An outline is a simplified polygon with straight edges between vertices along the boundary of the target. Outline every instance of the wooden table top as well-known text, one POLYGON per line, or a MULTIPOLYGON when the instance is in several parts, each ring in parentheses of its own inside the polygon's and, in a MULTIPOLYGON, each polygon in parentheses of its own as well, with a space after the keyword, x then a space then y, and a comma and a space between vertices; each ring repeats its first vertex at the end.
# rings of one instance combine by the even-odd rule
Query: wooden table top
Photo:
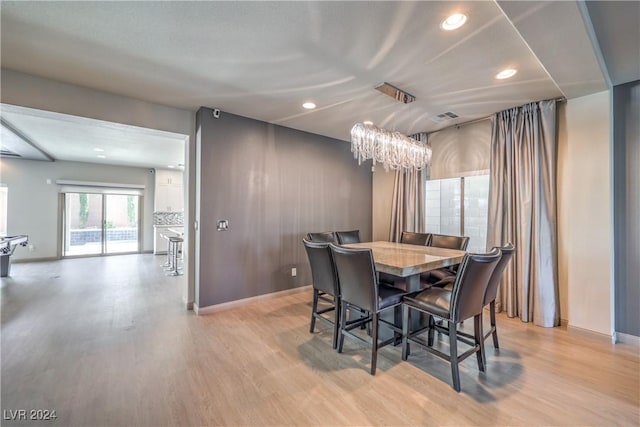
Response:
POLYGON ((457 264, 461 262, 466 252, 458 250, 382 241, 377 241, 342 245, 349 248, 363 248, 372 249, 376 270, 402 277, 406 277, 428 271, 457 264))

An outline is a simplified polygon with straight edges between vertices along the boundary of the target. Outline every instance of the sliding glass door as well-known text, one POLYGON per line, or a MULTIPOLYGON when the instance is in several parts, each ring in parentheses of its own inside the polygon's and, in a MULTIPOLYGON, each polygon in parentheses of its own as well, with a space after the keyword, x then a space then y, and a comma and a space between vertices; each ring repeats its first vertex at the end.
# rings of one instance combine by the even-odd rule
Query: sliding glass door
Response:
POLYGON ((138 226, 138 196, 106 194, 104 195, 105 205, 105 253, 115 253, 138 252, 139 231, 138 226))
POLYGON ((131 195, 85 193, 64 193, 64 237, 63 256, 101 255, 106 254, 139 252, 139 196, 131 195))

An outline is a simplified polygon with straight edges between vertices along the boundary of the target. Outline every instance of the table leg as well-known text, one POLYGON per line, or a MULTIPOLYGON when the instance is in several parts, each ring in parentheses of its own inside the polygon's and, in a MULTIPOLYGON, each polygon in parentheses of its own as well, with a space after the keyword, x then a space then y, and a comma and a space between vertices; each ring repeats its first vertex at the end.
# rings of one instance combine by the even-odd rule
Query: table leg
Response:
MULTIPOLYGON (((393 322, 398 328, 402 328, 402 307, 398 305, 395 309, 386 311, 381 314, 381 318, 389 322, 393 322)), ((427 316, 420 312, 413 312, 411 318, 410 332, 425 326, 428 324, 428 320, 427 316)), ((405 277, 406 283, 406 288, 408 292, 414 292, 420 290, 420 274, 405 277)), ((392 332, 387 328, 381 328, 379 332, 382 341, 392 337, 392 332)), ((400 344, 401 337, 398 336, 398 340, 393 344, 397 345, 400 344)))
MULTIPOLYGON (((419 311, 414 310, 411 316, 409 328, 409 331, 414 331, 428 326, 428 315, 419 311)), ((415 292, 421 290, 420 274, 416 274, 406 278, 407 290, 409 292, 415 292)), ((396 318, 401 319, 401 314, 400 312, 396 318)))

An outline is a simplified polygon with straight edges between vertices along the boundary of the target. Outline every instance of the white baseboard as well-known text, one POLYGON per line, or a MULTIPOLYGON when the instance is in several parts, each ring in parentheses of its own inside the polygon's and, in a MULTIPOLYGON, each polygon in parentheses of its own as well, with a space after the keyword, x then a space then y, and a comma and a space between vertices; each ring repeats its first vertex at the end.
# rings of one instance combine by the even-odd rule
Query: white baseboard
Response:
POLYGON ((39 258, 33 258, 13 259, 12 258, 11 263, 15 264, 24 263, 39 262, 43 262, 56 261, 62 259, 58 257, 41 257, 39 258))
POLYGON ((587 334, 592 336, 606 339, 610 341, 612 340, 612 335, 592 330, 571 325, 572 324, 567 324, 567 331, 570 332, 575 332, 587 334))
POLYGON ((198 315, 205 315, 246 305, 253 303, 277 298, 296 293, 307 291, 311 289, 311 285, 299 287, 257 296, 242 299, 204 307, 200 307, 195 303, 193 303, 193 310, 198 315))
POLYGON ((628 344, 636 347, 640 347, 640 337, 628 334, 626 334, 619 332, 615 332, 615 343, 619 343, 628 344))

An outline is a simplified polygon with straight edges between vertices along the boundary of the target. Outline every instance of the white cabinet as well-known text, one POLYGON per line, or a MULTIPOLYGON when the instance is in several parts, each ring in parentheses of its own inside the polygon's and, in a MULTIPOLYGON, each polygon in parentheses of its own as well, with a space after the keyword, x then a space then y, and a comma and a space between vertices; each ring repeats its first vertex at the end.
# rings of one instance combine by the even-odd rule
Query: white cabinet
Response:
POLYGON ((177 185, 183 186, 183 172, 179 171, 159 169, 155 169, 155 181, 156 185, 160 184, 177 185))
POLYGON ((155 176, 155 188, 154 211, 159 212, 179 212, 184 210, 184 198, 183 175, 182 171, 175 171, 156 169, 155 176))

